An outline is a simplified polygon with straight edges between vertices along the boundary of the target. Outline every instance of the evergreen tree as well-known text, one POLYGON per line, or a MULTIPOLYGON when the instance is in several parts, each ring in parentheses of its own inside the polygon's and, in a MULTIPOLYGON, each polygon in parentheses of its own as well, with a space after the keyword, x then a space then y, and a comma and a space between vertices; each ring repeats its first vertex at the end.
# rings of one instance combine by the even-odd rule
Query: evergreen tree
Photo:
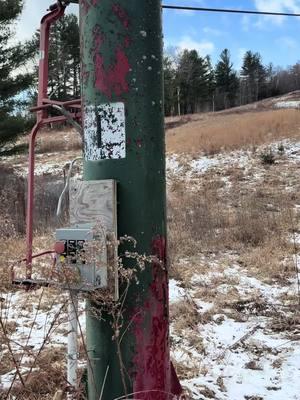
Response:
POLYGON ((278 80, 278 70, 275 69, 273 64, 271 63, 265 68, 266 74, 266 84, 267 88, 266 93, 266 97, 271 97, 279 95, 278 80))
POLYGON ((180 90, 184 113, 194 113, 209 100, 209 79, 210 81, 209 66, 207 60, 199 56, 196 50, 184 50, 180 58, 177 74, 177 78, 180 90))
POLYGON ((24 107, 26 103, 24 99, 26 98, 25 92, 30 86, 32 82, 32 75, 28 73, 22 73, 21 70, 24 67, 30 56, 29 49, 26 45, 19 44, 15 45, 10 44, 14 34, 13 25, 20 14, 22 10, 23 4, 23 0, 0 0, 0 145, 2 146, 8 142, 14 142, 18 136, 25 131, 28 126, 28 120, 24 115, 24 107))
MULTIPOLYGON (((78 20, 77 16, 73 14, 69 14, 60 19, 52 26, 50 34, 49 51, 49 71, 48 96, 54 100, 67 100, 80 97, 80 41, 78 20)), ((38 54, 39 44, 39 39, 40 35, 37 31, 32 41, 32 46, 38 54)))
POLYGON ((175 114, 177 110, 175 112, 176 104, 177 89, 176 80, 176 68, 173 61, 171 57, 167 55, 163 57, 164 80, 164 95, 165 115, 167 116, 175 114))
POLYGON ((262 59, 260 54, 247 51, 244 56, 241 74, 242 79, 246 82, 246 90, 245 97, 247 103, 260 100, 266 96, 266 72, 265 68, 262 63, 262 59))
POLYGON ((205 61, 206 59, 207 67, 208 75, 207 73, 208 82, 207 80, 208 86, 208 93, 209 99, 211 103, 211 107, 210 107, 214 112, 215 110, 215 101, 216 81, 216 76, 214 68, 213 68, 210 56, 206 56, 205 61))
POLYGON ((239 85, 239 81, 236 73, 233 68, 233 64, 230 58, 230 53, 228 49, 224 49, 220 55, 220 59, 217 64, 215 70, 217 93, 217 108, 222 109, 235 106, 236 102, 237 93, 239 85))
POLYGON ((292 77, 292 80, 294 85, 293 90, 299 90, 300 88, 300 63, 298 62, 290 68, 290 71, 289 71, 292 77))

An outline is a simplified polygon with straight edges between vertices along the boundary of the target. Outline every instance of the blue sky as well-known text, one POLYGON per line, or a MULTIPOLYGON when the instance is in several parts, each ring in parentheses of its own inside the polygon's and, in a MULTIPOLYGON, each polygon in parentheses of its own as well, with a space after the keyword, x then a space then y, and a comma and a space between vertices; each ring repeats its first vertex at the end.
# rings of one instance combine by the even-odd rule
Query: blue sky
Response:
MULTIPOLYGON (((222 49, 226 47, 230 49, 236 69, 240 67, 243 54, 247 50, 260 51, 265 64, 272 62, 276 65, 285 66, 290 65, 300 60, 300 18, 269 17, 225 14, 218 14, 198 12, 184 12, 165 9, 163 14, 165 47, 174 46, 182 48, 197 49, 201 55, 210 54, 215 63, 222 49)), ((300 0, 163 0, 164 4, 185 5, 224 8, 233 8, 293 12, 300 12, 300 0)), ((25 9, 17 27, 17 34, 19 39, 29 38, 37 27, 44 11, 53 0, 26 0, 25 9)), ((69 12, 76 12, 78 6, 69 6, 69 12)))
MULTIPOLYGON (((202 55, 209 53, 215 62, 223 48, 229 48, 236 68, 240 67, 243 54, 247 49, 260 52, 265 63, 272 62, 276 65, 285 66, 290 65, 300 60, 300 18, 270 17, 246 15, 218 14, 199 12, 184 12, 169 10, 164 10, 164 30, 166 46, 176 46, 192 48, 196 47, 202 55)), ((234 8, 277 11, 300 12, 300 0, 164 0, 165 4, 187 5, 222 8, 234 8)))

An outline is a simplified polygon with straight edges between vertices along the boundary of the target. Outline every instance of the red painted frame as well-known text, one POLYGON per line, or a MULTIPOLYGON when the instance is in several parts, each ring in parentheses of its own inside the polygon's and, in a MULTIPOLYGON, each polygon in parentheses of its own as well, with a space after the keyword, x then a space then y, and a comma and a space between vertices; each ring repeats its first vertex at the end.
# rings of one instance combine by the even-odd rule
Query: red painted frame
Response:
POLYGON ((81 99, 79 99, 63 102, 50 100, 48 97, 49 61, 49 43, 50 29, 54 22, 63 16, 66 8, 59 0, 58 2, 50 7, 50 12, 45 15, 42 19, 40 29, 40 50, 39 73, 38 99, 37 106, 31 109, 32 112, 36 112, 37 116, 37 121, 31 132, 29 139, 29 160, 28 183, 27 211, 26 222, 26 279, 31 279, 33 254, 32 250, 33 240, 33 219, 35 182, 34 178, 35 164, 35 144, 37 135, 39 131, 44 125, 64 122, 68 119, 64 116, 49 116, 49 110, 53 105, 57 105, 69 109, 71 117, 78 122, 81 122, 81 99))

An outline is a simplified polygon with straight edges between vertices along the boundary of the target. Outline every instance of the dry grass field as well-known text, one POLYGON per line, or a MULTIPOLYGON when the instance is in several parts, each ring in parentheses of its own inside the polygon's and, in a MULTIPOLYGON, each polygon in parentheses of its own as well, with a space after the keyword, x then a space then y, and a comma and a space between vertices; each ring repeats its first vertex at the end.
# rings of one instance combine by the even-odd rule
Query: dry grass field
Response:
POLYGON ((171 153, 185 153, 191 155, 196 155, 200 152, 209 155, 215 154, 222 151, 234 150, 244 148, 251 148, 274 141, 289 137, 296 138, 300 138, 300 112, 297 110, 267 110, 267 111, 235 113, 221 113, 190 116, 186 116, 180 119, 174 118, 167 121, 167 127, 170 127, 167 132, 167 150, 171 153))

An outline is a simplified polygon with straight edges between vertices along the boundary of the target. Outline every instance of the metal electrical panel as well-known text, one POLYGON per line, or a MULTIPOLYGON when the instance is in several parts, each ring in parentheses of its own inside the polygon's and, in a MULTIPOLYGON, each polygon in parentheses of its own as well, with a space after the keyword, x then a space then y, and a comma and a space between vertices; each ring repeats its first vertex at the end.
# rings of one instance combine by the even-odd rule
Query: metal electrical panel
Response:
POLYGON ((119 297, 118 278, 117 222, 117 214, 116 181, 112 180, 104 180, 100 181, 75 181, 70 183, 70 227, 56 230, 56 239, 62 248, 58 255, 58 276, 62 277, 63 282, 60 283, 63 288, 82 291, 92 291, 101 289, 109 291, 115 300, 119 297))
POLYGON ((92 229, 69 228, 67 229, 58 229, 56 232, 56 240, 64 244, 64 252, 59 255, 58 270, 61 274, 63 282, 63 286, 70 289, 85 291, 107 288, 108 284, 108 263, 106 247, 106 238, 95 237, 92 229), (93 255, 88 254, 92 252, 98 253, 93 255))

